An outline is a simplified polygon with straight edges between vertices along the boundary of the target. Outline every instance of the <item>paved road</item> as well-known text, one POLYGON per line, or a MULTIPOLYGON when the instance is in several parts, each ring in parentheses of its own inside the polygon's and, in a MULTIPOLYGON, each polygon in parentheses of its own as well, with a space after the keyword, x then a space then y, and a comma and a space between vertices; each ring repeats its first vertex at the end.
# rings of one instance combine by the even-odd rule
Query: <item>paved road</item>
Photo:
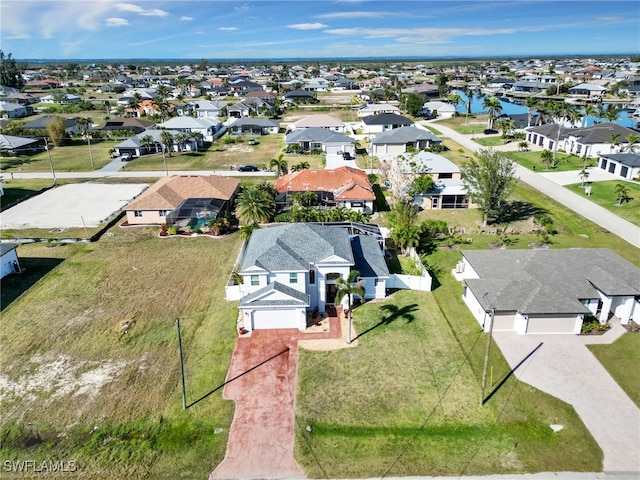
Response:
MULTIPOLYGON (((595 204, 589 200, 570 191, 554 182, 552 178, 529 170, 516 164, 516 175, 521 180, 557 201, 582 216, 620 237, 640 249, 640 228, 628 221, 595 204)), ((434 126, 444 135, 452 139, 466 148, 474 152, 483 147, 474 142, 469 136, 463 135, 448 127, 438 124, 434 126)), ((506 146, 500 149, 505 150, 506 146)))

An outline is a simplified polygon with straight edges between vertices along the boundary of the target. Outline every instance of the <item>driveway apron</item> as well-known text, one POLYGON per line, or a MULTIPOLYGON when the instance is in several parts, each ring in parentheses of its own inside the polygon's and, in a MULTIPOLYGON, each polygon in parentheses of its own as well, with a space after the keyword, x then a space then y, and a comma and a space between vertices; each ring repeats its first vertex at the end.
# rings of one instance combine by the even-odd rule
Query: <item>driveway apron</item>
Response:
MULTIPOLYGON (((514 371, 517 378, 572 405, 604 453, 603 472, 640 472, 640 411, 587 348, 585 343, 606 343, 604 337, 593 337, 595 341, 589 342, 588 336, 564 335, 520 335, 513 332, 495 332, 493 337, 510 365, 513 369, 538 346, 541 346, 514 371)), ((615 331, 609 331, 606 335, 616 337, 615 331)), ((618 323, 613 330, 622 328, 618 323)))
POLYGON ((265 479, 286 478, 305 478, 304 473, 293 458, 295 431, 295 400, 297 365, 298 331, 287 329, 273 330, 255 330, 247 337, 237 339, 227 380, 233 380, 224 387, 223 397, 237 402, 224 459, 210 475, 209 480, 255 478, 265 479))

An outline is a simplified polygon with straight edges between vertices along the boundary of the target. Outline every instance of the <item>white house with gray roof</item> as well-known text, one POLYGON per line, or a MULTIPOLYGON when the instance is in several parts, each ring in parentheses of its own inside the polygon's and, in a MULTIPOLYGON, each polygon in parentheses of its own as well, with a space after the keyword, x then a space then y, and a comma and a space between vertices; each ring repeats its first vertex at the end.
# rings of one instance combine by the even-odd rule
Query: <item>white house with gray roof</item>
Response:
POLYGON ((603 325, 614 314, 624 326, 631 320, 640 324, 640 269, 608 249, 569 249, 539 250, 485 250, 463 251, 461 260, 453 273, 464 284, 462 297, 473 315, 485 331, 489 331, 493 317, 494 331, 514 331, 521 334, 580 334, 583 321, 588 315, 594 315, 603 325))
POLYGON ((354 155, 355 149, 355 140, 351 137, 345 135, 322 127, 311 127, 303 129, 292 131, 285 136, 285 143, 288 147, 295 144, 299 145, 301 152, 308 152, 314 150, 321 150, 328 155, 340 155, 343 151, 354 155))
POLYGON ((277 328, 296 328, 303 331, 306 327, 306 312, 317 308, 321 313, 334 304, 338 278, 347 278, 352 269, 357 270, 363 283, 366 299, 385 298, 386 282, 390 275, 378 239, 372 235, 350 233, 346 227, 303 223, 295 223, 258 229, 253 232, 247 244, 240 264, 239 273, 243 278, 242 291, 239 305, 243 327, 247 330, 277 328))
POLYGON ((603 170, 607 171, 612 174, 629 180, 640 179, 640 154, 633 152, 628 152, 626 153, 601 154, 599 160, 599 167, 603 170))
POLYGON ((373 156, 395 155, 405 153, 408 147, 412 147, 419 151, 442 142, 440 138, 430 131, 424 128, 420 128, 414 125, 397 128, 380 133, 370 141, 370 154, 373 156))

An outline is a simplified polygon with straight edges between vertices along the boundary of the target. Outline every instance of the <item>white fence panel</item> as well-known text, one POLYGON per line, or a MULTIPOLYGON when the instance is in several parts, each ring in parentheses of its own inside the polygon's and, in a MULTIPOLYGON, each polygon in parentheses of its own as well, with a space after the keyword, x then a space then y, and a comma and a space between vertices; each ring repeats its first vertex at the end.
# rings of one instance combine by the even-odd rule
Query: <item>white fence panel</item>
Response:
POLYGON ((432 280, 430 276, 402 275, 404 274, 392 274, 387 282, 387 287, 390 288, 406 289, 422 291, 431 291, 432 280))

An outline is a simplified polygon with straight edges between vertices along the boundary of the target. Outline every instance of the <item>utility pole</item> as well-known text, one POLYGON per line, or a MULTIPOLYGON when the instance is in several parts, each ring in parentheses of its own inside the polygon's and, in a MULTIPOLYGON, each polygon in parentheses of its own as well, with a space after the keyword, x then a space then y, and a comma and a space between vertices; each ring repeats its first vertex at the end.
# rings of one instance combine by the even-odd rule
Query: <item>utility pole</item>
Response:
POLYGON ((178 317, 175 322, 177 330, 179 351, 180 371, 181 377, 182 399, 183 409, 187 410, 186 397, 185 379, 184 372, 184 368, 183 355, 181 335, 180 326, 180 318, 178 317))
POLYGON ((53 186, 57 186, 57 181, 51 156, 48 144, 48 138, 44 136, 45 145, 48 155, 48 159, 52 173, 53 179, 53 186))
POLYGON ((491 312, 491 321, 489 331, 489 336, 487 340, 487 344, 485 354, 483 371, 480 403, 481 407, 484 404, 486 381, 488 366, 490 351, 492 340, 492 336, 494 324, 495 314, 495 307, 492 307, 491 312))

